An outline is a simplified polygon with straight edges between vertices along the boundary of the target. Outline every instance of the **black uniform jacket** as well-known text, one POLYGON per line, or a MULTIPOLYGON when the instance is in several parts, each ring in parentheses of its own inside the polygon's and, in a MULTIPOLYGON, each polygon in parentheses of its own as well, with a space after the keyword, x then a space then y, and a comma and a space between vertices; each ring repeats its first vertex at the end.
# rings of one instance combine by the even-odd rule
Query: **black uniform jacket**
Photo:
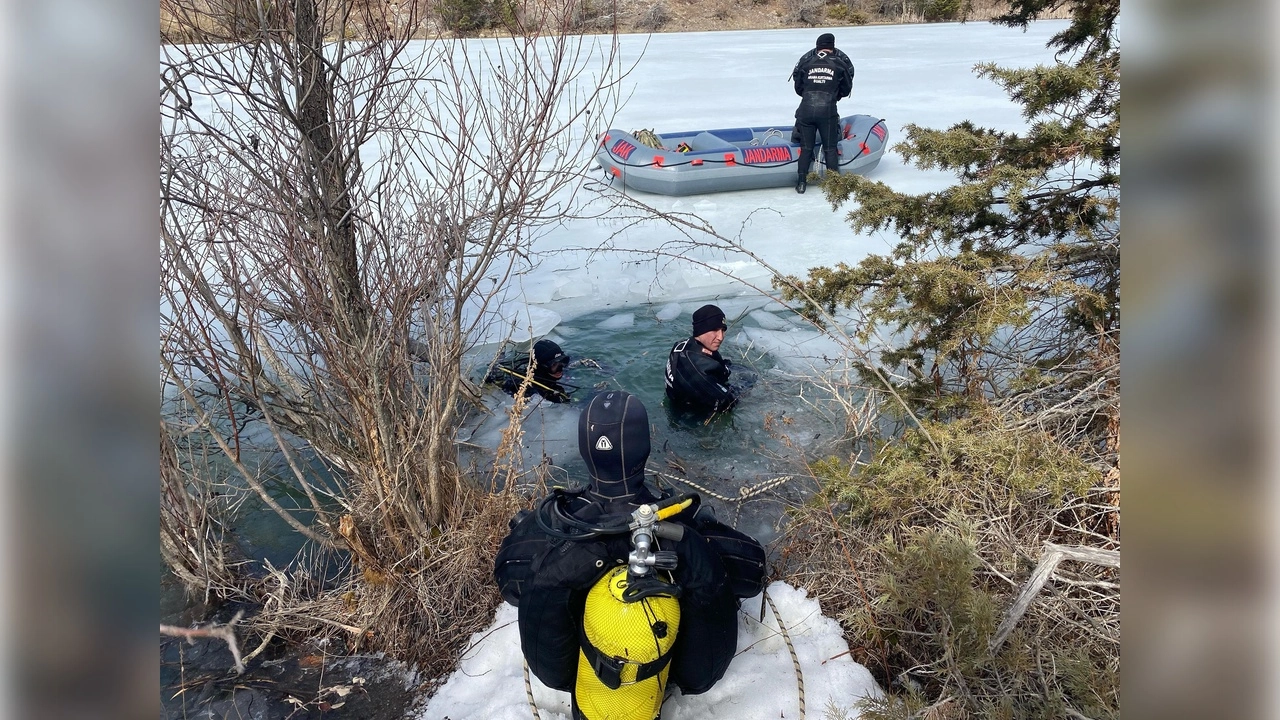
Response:
POLYGON ((672 348, 665 369, 665 388, 667 396, 676 407, 716 411, 728 409, 736 402, 736 395, 729 385, 729 362, 717 351, 710 354, 703 352, 704 346, 692 337, 677 343, 672 348))
POLYGON ((836 55, 834 50, 829 51, 823 50, 815 53, 811 59, 799 63, 792 77, 796 94, 804 98, 803 102, 818 105, 830 104, 833 109, 836 101, 849 96, 852 88, 852 69, 836 55))
MULTIPOLYGON (((789 79, 794 82, 802 76, 801 68, 807 66, 807 64, 815 58, 819 50, 815 48, 809 50, 799 59, 790 76, 789 79)), ((850 83, 850 92, 852 87, 852 80, 855 74, 854 67, 850 58, 842 51, 837 48, 833 48, 830 52, 835 58, 844 64, 848 72, 850 83)), ((848 93, 837 98, 842 99, 848 96, 848 93)))

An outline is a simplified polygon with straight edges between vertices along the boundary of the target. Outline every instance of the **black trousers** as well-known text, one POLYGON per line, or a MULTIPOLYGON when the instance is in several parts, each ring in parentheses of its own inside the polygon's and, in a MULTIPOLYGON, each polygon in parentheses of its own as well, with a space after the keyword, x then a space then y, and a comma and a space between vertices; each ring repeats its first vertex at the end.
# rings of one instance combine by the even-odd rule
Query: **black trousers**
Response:
POLYGON ((821 136, 826 165, 829 172, 839 172, 838 144, 840 137, 838 113, 831 111, 824 111, 820 114, 808 112, 803 106, 797 112, 796 120, 801 142, 801 149, 798 165, 798 178, 803 181, 807 176, 814 157, 814 148, 817 134, 821 136))

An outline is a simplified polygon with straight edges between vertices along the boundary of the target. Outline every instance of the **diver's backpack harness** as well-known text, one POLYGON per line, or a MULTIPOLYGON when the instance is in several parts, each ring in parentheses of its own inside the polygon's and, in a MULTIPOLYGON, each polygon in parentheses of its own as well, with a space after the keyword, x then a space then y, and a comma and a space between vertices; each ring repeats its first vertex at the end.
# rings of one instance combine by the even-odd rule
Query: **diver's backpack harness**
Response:
POLYGON ((638 506, 628 515, 614 515, 592 522, 576 517, 570 508, 574 496, 556 489, 536 507, 535 519, 544 533, 564 541, 577 542, 629 532, 631 549, 624 567, 614 567, 597 580, 587 594, 579 636, 580 655, 572 699, 574 716, 593 720, 606 717, 651 720, 658 715, 665 695, 667 677, 680 622, 680 587, 658 575, 675 571, 679 559, 675 551, 657 549, 658 539, 680 542, 685 532, 684 526, 666 520, 701 503, 696 495, 679 496, 638 506))

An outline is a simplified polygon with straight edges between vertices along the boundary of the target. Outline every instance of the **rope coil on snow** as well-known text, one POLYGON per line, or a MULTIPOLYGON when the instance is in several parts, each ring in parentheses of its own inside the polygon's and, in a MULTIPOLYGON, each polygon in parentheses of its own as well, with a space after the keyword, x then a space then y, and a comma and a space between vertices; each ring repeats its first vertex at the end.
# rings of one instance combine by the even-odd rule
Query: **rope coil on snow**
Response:
POLYGON ((790 653, 797 680, 799 705, 799 720, 804 720, 806 714, 805 691, 803 677, 797 654, 785 625, 775 605, 766 589, 761 594, 767 603, 777 622, 790 653))

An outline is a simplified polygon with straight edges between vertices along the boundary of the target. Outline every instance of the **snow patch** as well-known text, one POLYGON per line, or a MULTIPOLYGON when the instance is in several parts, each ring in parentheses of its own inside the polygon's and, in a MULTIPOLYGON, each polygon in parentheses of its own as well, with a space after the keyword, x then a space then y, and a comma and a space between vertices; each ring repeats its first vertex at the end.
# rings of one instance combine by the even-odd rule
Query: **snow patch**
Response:
MULTIPOLYGON (((763 624, 759 620, 763 595, 743 601, 738 618, 738 650, 724 677, 709 692, 691 697, 674 692, 663 705, 663 720, 772 720, 799 716, 798 685, 788 648, 773 613, 766 607, 763 624)), ((498 608, 492 626, 474 635, 458 669, 429 702, 420 717, 424 720, 487 718, 498 720, 527 720, 532 715, 525 695, 516 608, 503 602, 498 608)), ((858 717, 858 703, 868 697, 884 696, 868 669, 849 658, 849 650, 838 622, 822 615, 820 605, 802 590, 777 581, 767 589, 790 636, 802 670, 807 712, 817 718, 829 704, 845 711, 850 718, 858 717)), ((534 698, 543 720, 569 720, 570 695, 547 688, 530 675, 534 698)))

